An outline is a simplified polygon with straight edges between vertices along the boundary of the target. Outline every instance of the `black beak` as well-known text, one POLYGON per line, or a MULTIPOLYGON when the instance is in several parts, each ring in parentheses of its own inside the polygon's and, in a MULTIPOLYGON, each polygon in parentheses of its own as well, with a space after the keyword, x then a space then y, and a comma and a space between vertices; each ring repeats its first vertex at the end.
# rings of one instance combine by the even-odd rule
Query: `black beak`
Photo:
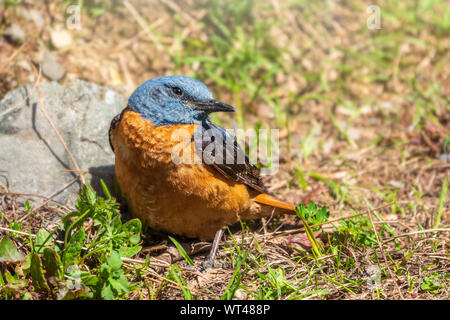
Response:
POLYGON ((195 107, 196 110, 199 110, 204 111, 208 113, 215 112, 235 112, 235 108, 230 105, 214 100, 203 100, 199 101, 191 102, 195 107))

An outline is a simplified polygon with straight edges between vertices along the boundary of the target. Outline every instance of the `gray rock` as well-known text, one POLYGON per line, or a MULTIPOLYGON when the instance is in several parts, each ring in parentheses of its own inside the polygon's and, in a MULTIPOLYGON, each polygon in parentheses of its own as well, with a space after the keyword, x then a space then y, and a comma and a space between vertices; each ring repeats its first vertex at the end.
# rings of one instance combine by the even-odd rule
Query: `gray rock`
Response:
POLYGON ((7 40, 14 44, 22 44, 24 41, 26 36, 24 31, 16 24, 12 24, 4 30, 4 36, 5 36, 7 40))
MULTIPOLYGON (((75 179, 75 174, 63 170, 74 169, 73 165, 63 146, 40 108, 38 89, 31 86, 25 86, 6 94, 0 103, 0 182, 7 184, 12 191, 24 193, 36 193, 42 195, 51 195, 75 179)), ((123 109, 127 99, 109 88, 78 80, 66 86, 62 86, 55 82, 41 84, 45 109, 62 136, 81 169, 89 172, 84 176, 97 189, 100 179, 104 179, 110 187, 112 182, 114 157, 109 145, 108 132, 111 119, 123 109)), ((53 198, 57 200, 73 204, 80 186, 78 180, 53 198)))
POLYGON ((434 155, 437 156, 435 157, 443 161, 450 163, 450 153, 443 153, 441 154, 434 155))
POLYGON ((44 75, 45 76, 51 80, 56 81, 60 80, 65 75, 66 71, 66 70, 63 65, 61 65, 58 61, 57 57, 52 54, 48 52, 46 52, 43 57, 42 64, 42 71, 44 75))

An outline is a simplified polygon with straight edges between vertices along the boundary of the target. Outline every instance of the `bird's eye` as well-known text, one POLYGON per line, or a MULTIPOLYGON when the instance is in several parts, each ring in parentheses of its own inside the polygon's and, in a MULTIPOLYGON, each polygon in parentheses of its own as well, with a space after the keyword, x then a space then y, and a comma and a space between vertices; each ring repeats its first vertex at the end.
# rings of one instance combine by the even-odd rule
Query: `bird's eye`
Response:
POLYGON ((175 95, 181 96, 183 93, 183 91, 178 87, 173 87, 172 90, 175 95))

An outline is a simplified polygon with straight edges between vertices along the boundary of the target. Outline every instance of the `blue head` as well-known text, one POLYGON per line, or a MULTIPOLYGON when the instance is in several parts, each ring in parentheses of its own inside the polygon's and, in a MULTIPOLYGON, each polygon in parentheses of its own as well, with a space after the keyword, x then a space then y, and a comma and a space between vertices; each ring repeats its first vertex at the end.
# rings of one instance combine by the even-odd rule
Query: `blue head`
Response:
POLYGON ((234 111, 233 107, 215 100, 206 85, 199 81, 189 77, 183 76, 168 76, 148 80, 138 87, 129 98, 128 105, 130 109, 139 113, 144 117, 152 121, 154 125, 161 126, 166 125, 199 123, 208 118, 210 113, 219 111, 230 112, 234 111))

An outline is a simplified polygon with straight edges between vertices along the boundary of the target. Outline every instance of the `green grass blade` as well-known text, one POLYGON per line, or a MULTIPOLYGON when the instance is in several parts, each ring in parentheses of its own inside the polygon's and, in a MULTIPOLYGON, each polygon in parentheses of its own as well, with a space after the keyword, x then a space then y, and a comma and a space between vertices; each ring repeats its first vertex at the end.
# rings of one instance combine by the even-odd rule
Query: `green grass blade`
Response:
POLYGON ((322 256, 322 248, 320 244, 315 237, 313 232, 304 216, 303 217, 302 211, 302 207, 297 207, 296 205, 296 211, 297 215, 302 221, 304 225, 306 234, 310 242, 312 247, 312 251, 316 259, 322 256))
POLYGON ((182 256, 186 261, 189 265, 194 266, 194 262, 192 260, 181 245, 181 244, 178 243, 174 238, 169 236, 170 239, 174 244, 182 256))
POLYGON ((438 212, 434 228, 438 228, 440 223, 441 217, 442 215, 444 202, 447 194, 448 188, 448 182, 447 178, 445 178, 443 183, 440 196, 438 212))

